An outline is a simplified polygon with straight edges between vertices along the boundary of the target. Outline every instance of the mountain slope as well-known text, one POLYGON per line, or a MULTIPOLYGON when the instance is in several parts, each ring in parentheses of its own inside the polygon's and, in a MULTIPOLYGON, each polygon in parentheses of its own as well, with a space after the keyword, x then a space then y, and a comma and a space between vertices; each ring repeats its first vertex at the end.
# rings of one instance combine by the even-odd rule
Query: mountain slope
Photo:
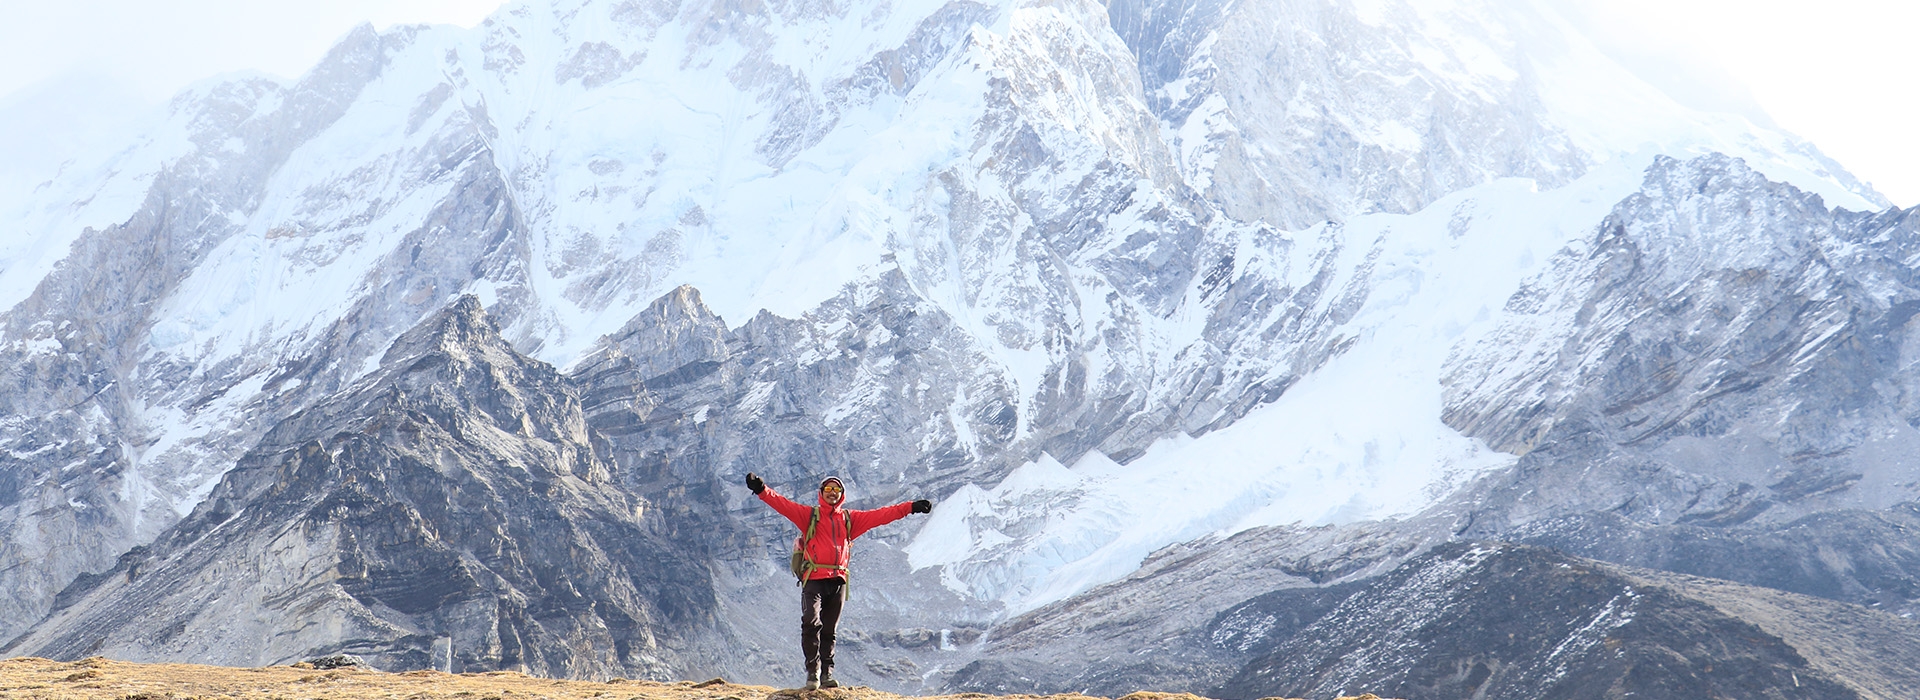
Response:
POLYGON ((1466 542, 1445 543, 1409 558, 1402 552, 1380 551, 1379 544, 1401 539, 1349 527, 1307 532, 1250 531, 1225 542, 1162 553, 1141 574, 1072 601, 1026 615, 998 629, 980 658, 953 676, 955 691, 1045 693, 1068 687, 1104 694, 1131 687, 1155 687, 1225 698, 1328 697, 1373 689, 1403 697, 1438 698, 1624 697, 1898 697, 1915 681, 1912 661, 1920 651, 1920 626, 1906 618, 1851 604, 1724 581, 1608 564, 1533 546, 1466 542), (1344 583, 1321 585, 1383 556, 1398 565, 1344 583), (1234 580, 1265 582, 1269 591, 1235 603, 1234 580), (1207 597, 1217 601, 1203 617, 1191 613, 1207 597), (1068 644, 1049 636, 1074 635, 1068 644), (1162 613, 1181 621, 1157 622, 1162 613))
POLYGON ((1641 194, 1623 201, 1590 239, 1577 242, 1510 300, 1501 330, 1462 350, 1448 373, 1446 421, 1463 432, 1524 456, 1514 470, 1472 500, 1474 527, 1487 532, 1543 514, 1609 509, 1648 522, 1738 523, 1753 519, 1774 522, 1837 508, 1883 508, 1920 497, 1914 484, 1920 465, 1907 457, 1915 443, 1912 317, 1920 305, 1912 254, 1920 244, 1920 215, 1897 209, 1872 214, 1827 209, 1818 198, 1778 184, 1723 156, 1660 162, 1650 170, 1641 194))
POLYGON ((1873 607, 1905 615, 1912 614, 1920 604, 1920 546, 1909 534, 1920 525, 1920 503, 1906 502, 1884 510, 1844 510, 1822 513, 1783 523, 1730 528, 1708 524, 1650 524, 1613 513, 1584 513, 1531 523, 1507 533, 1513 541, 1551 547, 1571 554, 1639 567, 1721 579, 1873 607))
POLYGON ((1477 0, 1440 5, 1399 1, 1358 3, 1335 0, 1189 0, 1165 3, 1118 0, 1107 6, 1114 30, 1136 54, 1147 102, 1167 126, 1189 180, 1234 219, 1266 221, 1291 230, 1372 211, 1411 213, 1450 193, 1506 177, 1525 177, 1549 189, 1570 183, 1595 167, 1650 149, 1676 157, 1722 152, 1747 159, 1770 176, 1819 193, 1835 204, 1861 210, 1889 205, 1815 149, 1747 123, 1742 117, 1690 110, 1605 57, 1587 36, 1544 3, 1477 0))
MULTIPOLYGON (((1265 652, 1220 689, 1221 697, 1256 697, 1278 694, 1324 695, 1363 686, 1410 697, 1733 697, 1774 698, 1897 697, 1916 682, 1912 663, 1920 653, 1920 626, 1906 619, 1844 604, 1722 582, 1613 567, 1536 548, 1459 543, 1442 546, 1368 585, 1316 622, 1270 643, 1265 652)), ((1256 626, 1266 617, 1256 606, 1230 612, 1256 626)))
MULTIPOLYGON (((1897 209, 1869 215, 1826 208, 1818 198, 1765 179, 1736 161, 1712 157, 1662 162, 1586 237, 1578 237, 1511 300, 1494 331, 1458 340, 1444 366, 1446 421, 1490 440, 1538 439, 1513 465, 1490 469, 1447 498, 1399 522, 1361 523, 1323 530, 1254 529, 1226 538, 1205 538, 1155 554, 1136 573, 1087 594, 1035 610, 1000 626, 975 665, 954 676, 955 688, 1002 690, 1095 687, 1114 678, 1149 679, 1159 687, 1200 689, 1223 681, 1221 669, 1238 668, 1245 650, 1220 649, 1211 635, 1215 616, 1246 600, 1311 601, 1446 540, 1465 537, 1535 542, 1596 559, 1708 576, 1899 611, 1913 609, 1916 570, 1907 533, 1914 497, 1905 451, 1904 363, 1912 215, 1897 209), (1082 629, 1126 629, 1125 641, 1080 643, 1075 634, 1082 629), (1135 665, 1111 662, 1144 647, 1153 651, 1135 665)), ((1274 682, 1300 682, 1305 669, 1289 667, 1274 682)), ((1283 436, 1256 443, 1271 450, 1283 436)))
MULTIPOLYGON (((369 29, 350 35, 300 82, 286 86, 262 78, 205 86, 175 99, 169 119, 116 161, 107 182, 85 182, 72 216, 94 216, 101 207, 125 206, 109 226, 77 230, 80 219, 47 223, 43 251, 51 260, 16 259, 6 270, 8 294, 19 294, 0 323, 1 351, 10 358, 3 434, 0 557, 8 562, 0 581, 9 591, 0 630, 13 634, 45 613, 55 593, 78 574, 108 569, 119 552, 152 540, 206 497, 222 474, 280 419, 341 388, 372 366, 393 338, 445 301, 421 289, 458 288, 443 276, 488 268, 512 219, 496 171, 459 142, 432 141, 415 153, 422 170, 399 176, 381 201, 431 198, 434 191, 471 202, 469 207, 422 205, 414 222, 377 217, 382 207, 352 211, 358 227, 318 239, 285 227, 264 229, 242 216, 272 202, 275 185, 301 159, 306 142, 334 129, 416 33, 376 34, 369 29), (386 230, 374 240, 396 246, 355 269, 340 265, 341 240, 364 239, 376 223, 386 230), (260 325, 219 326, 222 318, 260 325)), ((315 197, 345 207, 350 193, 320 189, 315 197)))
POLYGON ((511 351, 473 297, 467 297, 398 339, 378 370, 354 389, 291 418, 271 432, 196 512, 152 545, 122 556, 117 567, 71 586, 50 618, 8 646, 8 653, 73 658, 95 654, 154 660, 190 657, 230 665, 286 663, 330 652, 353 652, 387 667, 524 670, 542 675, 668 677, 701 663, 703 645, 714 643, 713 594, 701 563, 649 528, 645 503, 620 490, 578 404, 553 369, 511 351))

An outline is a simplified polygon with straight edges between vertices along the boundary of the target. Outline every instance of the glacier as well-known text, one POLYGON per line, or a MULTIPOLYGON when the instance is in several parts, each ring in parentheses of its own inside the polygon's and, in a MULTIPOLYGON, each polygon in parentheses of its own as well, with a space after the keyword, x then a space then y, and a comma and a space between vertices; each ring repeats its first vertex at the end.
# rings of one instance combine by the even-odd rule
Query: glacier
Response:
POLYGON ((1125 466, 1094 452, 1068 468, 1048 456, 1022 467, 996 486, 958 491, 908 547, 915 566, 945 566, 944 580, 972 596, 1004 600, 1011 615, 1054 602, 1132 572, 1152 550, 1202 537, 1226 537, 1252 527, 1296 524, 1319 525, 1408 516, 1426 508, 1481 471, 1512 463, 1513 457, 1459 434, 1440 421, 1443 375, 1453 347, 1489 334, 1507 300, 1525 279, 1537 275, 1556 251, 1579 238, 1620 199, 1639 188, 1640 170, 1623 162, 1603 166, 1560 189, 1540 191, 1531 180, 1502 180, 1453 193, 1414 215, 1371 214, 1296 234, 1359 241, 1345 270, 1367 265, 1372 286, 1360 312, 1334 332, 1352 341, 1344 353, 1236 423, 1196 438, 1180 434, 1161 440, 1125 466), (1035 535, 1008 537, 999 530, 1015 522, 1035 535))

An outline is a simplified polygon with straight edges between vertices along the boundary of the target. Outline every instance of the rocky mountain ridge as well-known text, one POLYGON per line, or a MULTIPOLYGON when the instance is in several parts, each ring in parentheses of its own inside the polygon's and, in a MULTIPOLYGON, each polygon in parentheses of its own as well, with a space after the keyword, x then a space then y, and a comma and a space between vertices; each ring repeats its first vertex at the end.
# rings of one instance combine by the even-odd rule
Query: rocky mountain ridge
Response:
POLYGON ((552 677, 668 677, 704 662, 726 638, 714 621, 714 590, 700 572, 706 565, 649 525, 648 504, 615 487, 603 437, 588 432, 585 414, 554 369, 510 350, 474 297, 467 297, 398 339, 375 373, 337 397, 300 413, 273 429, 194 513, 153 544, 123 555, 116 567, 70 585, 47 620, 8 645, 6 653, 67 658, 98 655, 149 661, 184 658, 235 666, 282 664, 325 653, 353 653, 385 668, 517 669, 552 677))
POLYGON ((1458 543, 1439 547, 1353 594, 1320 619, 1284 637, 1267 635, 1268 604, 1287 611, 1297 604, 1257 599, 1224 614, 1215 636, 1259 655, 1219 689, 1222 697, 1256 697, 1284 687, 1282 694, 1323 694, 1339 688, 1374 687, 1409 697, 1713 697, 1894 698, 1914 686, 1912 659, 1920 650, 1920 626, 1907 619, 1855 606, 1727 583, 1575 560, 1545 549, 1458 543))
MULTIPOLYGON (((1031 613, 990 644, 990 652, 955 675, 953 687, 980 692, 1046 692, 1066 686, 1110 693, 1112 688, 1149 685, 1226 698, 1342 694, 1364 686, 1408 697, 1619 697, 1634 694, 1664 697, 1900 697, 1913 681, 1908 660, 1920 651, 1920 627, 1905 617, 1856 605, 1712 579, 1607 564, 1538 547, 1458 541, 1435 547, 1379 575, 1330 586, 1287 585, 1236 604, 1214 604, 1212 615, 1191 628, 1136 629, 1163 601, 1188 597, 1169 589, 1218 585, 1204 553, 1169 553, 1136 578, 1101 589, 1078 603, 1031 613), (1108 609, 1104 630, 1126 640, 1161 639, 1144 650, 1083 636, 1071 655, 1048 643, 1045 628, 1087 623, 1088 607, 1108 609), (1126 599, 1124 614, 1107 606, 1126 599)), ((1241 553, 1261 553, 1263 535, 1244 532, 1241 553)))
MULTIPOLYGON (((1641 193, 1622 202, 1592 237, 1564 251, 1549 271, 1510 299, 1505 327, 1462 353, 1448 378, 1448 423, 1522 456, 1518 472, 1534 474, 1533 463, 1588 463, 1599 469, 1578 478, 1644 484, 1644 492, 1601 496, 1615 501, 1548 506, 1518 501, 1507 506, 1509 521, 1525 521, 1529 512, 1615 511, 1646 522, 1736 524, 1752 520, 1777 522, 1837 508, 1879 509, 1915 499, 1915 465, 1903 456, 1914 439, 1909 361, 1916 292, 1912 249, 1920 240, 1920 215, 1897 208, 1871 214, 1827 209, 1819 198, 1767 180, 1729 158, 1710 157, 1687 162, 1661 161, 1650 172, 1641 193)), ((1535 498, 1578 498, 1598 492, 1570 483, 1499 490, 1535 498)))
MULTIPOLYGON (((670 531, 696 516, 636 500, 614 485, 625 462, 606 458, 620 449, 597 429, 559 373, 512 351, 471 296, 404 335, 364 384, 281 425, 203 507, 153 546, 123 557, 117 569, 71 586, 49 621, 9 645, 7 652, 70 658, 93 654, 162 659, 188 654, 232 665, 283 662, 325 652, 352 651, 390 668, 518 669, 556 676, 667 676, 739 653, 708 646, 718 633, 711 579, 685 575, 694 553, 670 531), (577 649, 632 650, 617 657, 577 657, 577 649), (612 579, 579 579, 583 572, 616 572, 612 579), (299 618, 295 630, 274 623, 299 618)), ((1214 683, 1207 697, 1319 696, 1379 687, 1411 697, 1512 697, 1593 693, 1758 693, 1766 697, 1891 697, 1908 684, 1902 655, 1920 654, 1920 627, 1894 614, 1767 589, 1576 559, 1553 550, 1513 545, 1448 544, 1411 558, 1406 531, 1296 533, 1277 551, 1344 551, 1345 556, 1279 566, 1299 583, 1229 605, 1252 579, 1208 570, 1219 563, 1275 571, 1257 530, 1247 542, 1164 554, 1138 574, 1073 607, 1044 610, 1084 637, 1086 619, 1126 609, 1186 636, 1140 664, 1105 659, 1069 678, 1046 639, 1046 615, 998 627, 980 658, 954 673, 952 686, 975 692, 1051 692, 1064 684, 1096 689, 1214 683), (1117 609, 1099 601, 1141 586, 1182 600, 1213 600, 1219 610, 1189 633, 1148 598, 1117 609), (1356 579, 1355 556, 1392 570, 1356 579), (1725 645, 1758 634, 1764 640, 1743 651, 1725 645), (1566 611, 1554 627, 1530 611, 1566 611)), ((657 316, 637 320, 625 346, 661 357, 702 345, 698 333, 649 333, 681 313, 699 314, 698 297, 685 290, 656 304, 657 316), (689 342, 636 344, 641 337, 689 342)), ((579 386, 606 389, 612 366, 634 361, 612 344, 579 386)), ((669 389, 695 360, 622 392, 631 401, 648 402, 647 386, 669 389)), ((1107 625, 1098 636, 1122 644, 1160 632, 1107 625)), ((854 632, 850 649, 871 654, 871 636, 854 632)))

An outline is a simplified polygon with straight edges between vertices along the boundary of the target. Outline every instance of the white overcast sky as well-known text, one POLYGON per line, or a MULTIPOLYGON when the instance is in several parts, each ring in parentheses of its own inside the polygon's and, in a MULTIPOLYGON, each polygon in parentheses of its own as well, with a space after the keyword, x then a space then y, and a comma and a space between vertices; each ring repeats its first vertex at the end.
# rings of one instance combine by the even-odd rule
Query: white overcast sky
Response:
MULTIPOLYGON (((1919 1, 1895 0, 1555 0, 1580 5, 1587 21, 1603 29, 1615 46, 1647 63, 1688 55, 1699 68, 1683 72, 1715 84, 1707 100, 1730 105, 1747 96, 1782 127, 1809 140, 1903 207, 1920 203, 1920 96, 1919 1)), ((0 0, 0 109, 39 101, 37 96, 65 90, 123 90, 156 103, 193 81, 236 70, 256 70, 287 77, 298 76, 354 25, 368 21, 382 28, 400 23, 427 22, 472 26, 503 3, 498 0, 0 0)), ((15 115, 0 128, 31 129, 34 120, 15 115)), ((46 119, 73 120, 87 115, 49 115, 46 119)))

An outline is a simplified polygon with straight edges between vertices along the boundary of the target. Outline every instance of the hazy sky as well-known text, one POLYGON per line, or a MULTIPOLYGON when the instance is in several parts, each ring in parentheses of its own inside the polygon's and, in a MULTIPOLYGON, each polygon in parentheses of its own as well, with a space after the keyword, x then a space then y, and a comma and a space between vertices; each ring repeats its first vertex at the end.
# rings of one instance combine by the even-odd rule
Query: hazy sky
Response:
MULTIPOLYGON (((1647 61, 1690 53, 1705 69, 1694 73, 1731 79, 1710 101, 1736 101, 1746 94, 1780 126, 1809 140, 1903 207, 1920 203, 1920 129, 1913 128, 1920 105, 1920 51, 1914 50, 1914 27, 1920 27, 1920 2, 1889 0, 1557 0, 1575 4, 1619 46, 1647 61)), ((503 3, 493 0, 0 0, 0 105, 28 93, 82 84, 130 90, 156 103, 192 81, 247 68, 290 77, 303 73, 335 40, 361 21, 384 27, 397 23, 440 22, 470 26, 503 3)))
POLYGON ((1916 49, 1916 29, 1920 29, 1920 2, 1897 0, 1583 0, 1590 18, 1614 36, 1628 35, 1652 52, 1687 54, 1742 84, 1777 125, 1806 139, 1902 207, 1920 204, 1920 89, 1920 49, 1916 49))

